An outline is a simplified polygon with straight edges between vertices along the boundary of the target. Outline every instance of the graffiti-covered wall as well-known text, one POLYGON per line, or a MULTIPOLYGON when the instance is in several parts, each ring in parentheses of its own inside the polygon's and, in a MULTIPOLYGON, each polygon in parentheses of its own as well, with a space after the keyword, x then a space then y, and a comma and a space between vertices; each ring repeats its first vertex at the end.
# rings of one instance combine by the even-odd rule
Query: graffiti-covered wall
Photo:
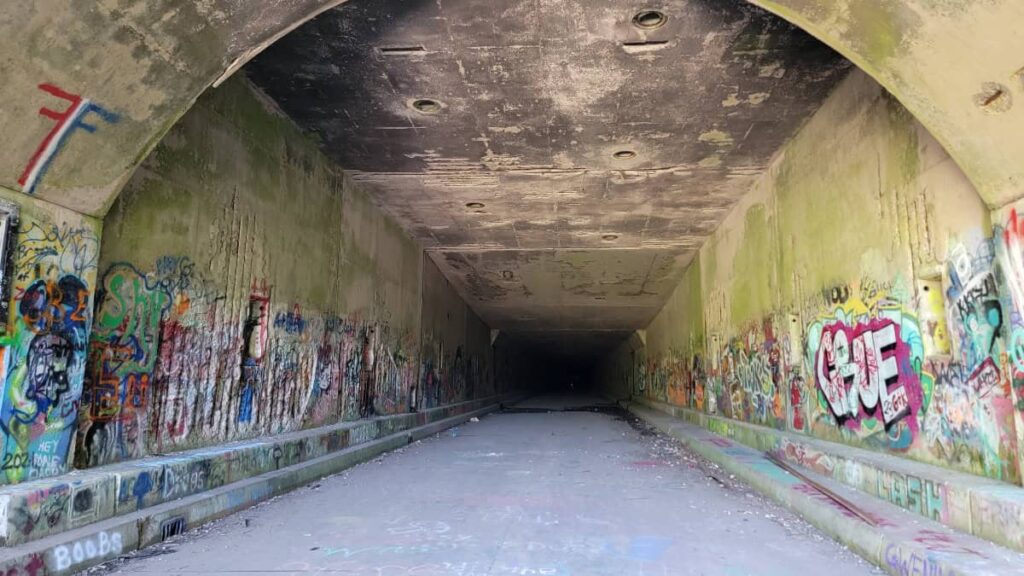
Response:
POLYGON ((12 216, 0 231, 0 237, 10 248, 9 257, 1 263, 6 302, 3 311, 7 318, 0 340, 0 387, 0 439, 2 446, 0 483, 13 483, 62 473, 70 467, 69 457, 82 395, 99 255, 100 224, 94 219, 0 188, 1 209, 12 216))
MULTIPOLYGON (((1018 242, 1021 220, 1011 206, 992 215, 959 169, 909 113, 864 74, 854 73, 780 154, 767 173, 703 247, 666 307, 648 328, 646 350, 636 370, 645 374, 632 386, 633 394, 743 421, 867 447, 1011 482, 1021 481, 1021 419, 1024 397, 1024 318, 1021 314, 1024 252, 1018 242)), ((607 387, 616 383, 611 363, 603 376, 607 387)))
POLYGON ((422 364, 420 375, 421 407, 435 407, 472 398, 490 396, 496 393, 489 327, 466 305, 430 257, 425 254, 423 258, 422 364))
MULTIPOLYGON (((104 219, 105 238, 99 255, 94 330, 81 356, 89 355, 79 414, 76 465, 86 467, 238 439, 411 410, 432 404, 420 400, 421 250, 243 78, 238 78, 205 95, 156 148, 104 219)), ((442 404, 476 396, 473 389, 435 399, 442 404)), ((468 374, 472 360, 467 348, 462 373, 468 374)))

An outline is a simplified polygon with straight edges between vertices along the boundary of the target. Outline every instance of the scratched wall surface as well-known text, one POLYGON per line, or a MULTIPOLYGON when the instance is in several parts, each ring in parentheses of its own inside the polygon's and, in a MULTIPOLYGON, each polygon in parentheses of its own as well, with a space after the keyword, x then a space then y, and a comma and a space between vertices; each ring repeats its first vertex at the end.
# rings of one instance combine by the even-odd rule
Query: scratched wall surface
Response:
POLYGON ((9 320, 0 339, 0 445, 2 449, 0 484, 18 482, 62 473, 69 468, 68 454, 74 441, 88 347, 88 331, 92 316, 92 299, 96 281, 100 237, 98 221, 49 204, 0 188, 0 199, 19 205, 20 219, 10 265, 13 272, 9 320))
MULTIPOLYGON (((946 153, 898 103, 860 72, 842 85, 790 144, 700 252, 668 304, 646 331, 646 347, 641 356, 623 346, 617 357, 635 354, 629 384, 635 394, 748 422, 854 444, 1011 482, 1021 482, 1019 439, 1024 396, 1020 302, 1021 222, 1012 206, 992 216, 977 193, 946 153)), ((606 386, 620 385, 622 369, 609 362, 604 375, 606 386)))
MULTIPOLYGON (((419 401, 437 397, 433 390, 416 391, 420 372, 421 250, 255 90, 240 77, 205 95, 144 163, 104 221, 106 234, 99 262, 98 294, 80 417, 76 465, 84 467, 199 446, 434 405, 419 401)), ((442 404, 474 396, 475 389, 440 398, 442 404)), ((444 344, 454 350, 466 342, 444 344)))

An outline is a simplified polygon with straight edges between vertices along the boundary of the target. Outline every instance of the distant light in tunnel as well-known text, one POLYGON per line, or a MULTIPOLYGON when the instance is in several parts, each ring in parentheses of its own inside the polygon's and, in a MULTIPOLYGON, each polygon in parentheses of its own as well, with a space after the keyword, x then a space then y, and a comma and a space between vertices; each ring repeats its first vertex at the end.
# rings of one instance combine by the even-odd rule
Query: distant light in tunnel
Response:
POLYGON ((666 15, 662 12, 655 10, 645 10, 637 13, 633 18, 632 22, 635 27, 647 30, 654 29, 664 25, 667 19, 666 15))
POLYGON ((636 158, 637 154, 634 150, 620 150, 613 153, 613 158, 620 160, 624 160, 636 158))
POLYGON ((439 101, 428 98, 422 98, 413 100, 411 104, 412 108, 423 114, 435 114, 441 111, 442 105, 439 101))

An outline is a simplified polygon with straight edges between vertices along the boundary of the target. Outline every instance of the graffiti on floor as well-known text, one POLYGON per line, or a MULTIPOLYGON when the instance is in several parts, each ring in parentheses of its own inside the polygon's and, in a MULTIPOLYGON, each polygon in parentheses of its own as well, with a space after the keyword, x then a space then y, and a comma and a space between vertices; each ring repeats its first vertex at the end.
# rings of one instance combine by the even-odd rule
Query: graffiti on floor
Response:
POLYGON ((44 106, 39 109, 39 115, 55 121, 55 125, 42 140, 18 179, 23 191, 28 194, 33 194, 39 183, 51 166, 55 158, 73 133, 80 131, 95 133, 99 127, 93 123, 92 116, 108 124, 115 124, 120 120, 119 115, 108 110, 86 98, 66 91, 52 84, 44 83, 37 86, 39 89, 51 96, 67 102, 66 108, 61 112, 44 106))

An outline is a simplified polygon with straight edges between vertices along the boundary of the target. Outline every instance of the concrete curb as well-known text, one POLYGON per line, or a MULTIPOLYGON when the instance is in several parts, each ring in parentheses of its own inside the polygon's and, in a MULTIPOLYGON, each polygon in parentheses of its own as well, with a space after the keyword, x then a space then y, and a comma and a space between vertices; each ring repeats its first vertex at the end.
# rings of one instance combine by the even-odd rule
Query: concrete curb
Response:
POLYGON ((65 531, 0 551, 0 574, 36 576, 69 575, 116 558, 121 555, 159 542, 205 523, 244 509, 270 498, 371 459, 378 455, 407 445, 412 442, 465 422, 471 419, 500 409, 502 403, 494 403, 441 420, 385 436, 199 493, 65 531))
POLYGON ((921 517, 810 471, 805 474, 839 494, 875 519, 876 527, 866 523, 811 485, 790 474, 767 458, 763 452, 732 441, 702 428, 637 404, 623 403, 624 408, 664 433, 680 441, 690 449, 711 461, 812 524, 890 574, 898 576, 951 576, 1024 575, 1024 556, 985 540, 955 531, 937 522, 921 517))
POLYGON ((792 463, 808 469, 929 519, 937 521, 953 528, 1019 551, 1024 553, 1024 488, 998 481, 894 456, 707 414, 691 409, 643 399, 635 399, 634 403, 665 413, 756 449, 778 453, 792 463))

